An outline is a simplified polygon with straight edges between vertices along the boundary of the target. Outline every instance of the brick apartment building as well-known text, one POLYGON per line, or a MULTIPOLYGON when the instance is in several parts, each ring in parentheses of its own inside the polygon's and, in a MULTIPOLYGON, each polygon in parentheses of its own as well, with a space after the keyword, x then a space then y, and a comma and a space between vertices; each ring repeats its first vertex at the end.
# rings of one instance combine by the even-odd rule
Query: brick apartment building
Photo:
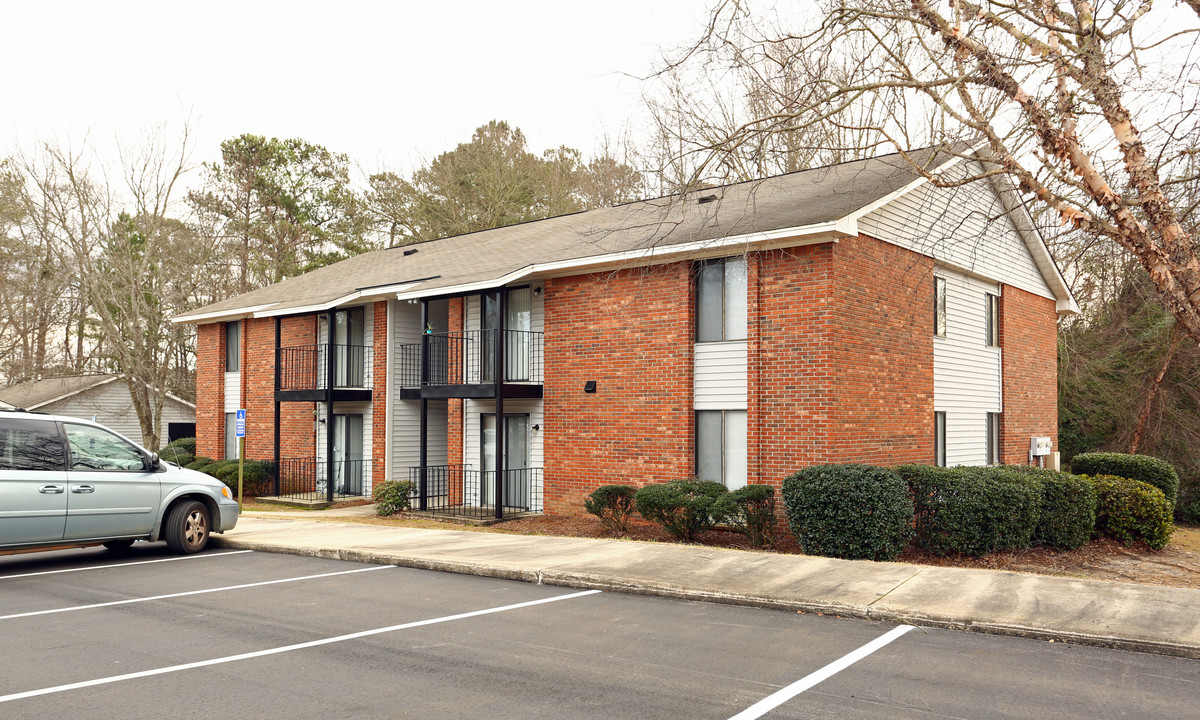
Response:
MULTIPOLYGON (((327 499, 367 494, 382 479, 414 479, 418 506, 432 511, 489 516, 517 512, 581 513, 583 496, 601 484, 655 482, 696 476, 738 487, 748 482, 774 484, 804 465, 829 462, 976 464, 1028 462, 1031 436, 1056 437, 1056 317, 1078 308, 1018 197, 1001 181, 938 189, 897 155, 866 160, 368 253, 180 316, 174 321, 198 324, 198 454, 234 457, 233 412, 247 409, 247 457, 277 461, 280 496, 327 499)), ((979 169, 976 159, 942 156, 937 166, 949 177, 979 169)))

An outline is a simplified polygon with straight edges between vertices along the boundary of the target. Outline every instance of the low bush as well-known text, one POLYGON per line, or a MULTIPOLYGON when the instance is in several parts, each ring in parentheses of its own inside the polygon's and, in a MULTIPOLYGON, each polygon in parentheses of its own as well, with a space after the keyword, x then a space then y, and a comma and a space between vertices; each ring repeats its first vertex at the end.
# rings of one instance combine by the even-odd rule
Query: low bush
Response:
POLYGON ((609 532, 624 534, 628 533, 635 507, 636 488, 626 485, 605 485, 598 488, 583 500, 587 512, 596 516, 609 532))
POLYGON ((1062 550, 1078 549, 1087 543, 1092 536, 1095 524, 1096 494, 1094 485, 1085 478, 1068 473, 1030 466, 1008 466, 1017 471, 1026 473, 1041 482, 1042 498, 1040 515, 1033 537, 1034 543, 1062 550))
POLYGON ((376 485, 373 491, 374 504, 377 515, 385 517, 398 512, 409 510, 411 506, 410 501, 415 485, 411 480, 393 480, 376 485))
POLYGON ((939 555, 955 552, 979 557, 995 551, 1025 548, 1031 546, 1038 523, 1042 499, 1042 485, 1034 476, 1009 466, 939 468, 917 465, 897 466, 896 471, 906 482, 913 496, 916 519, 916 545, 939 555))
POLYGON ((1116 476, 1148 483, 1160 489, 1173 508, 1178 498, 1179 478, 1173 466, 1165 460, 1149 456, 1114 453, 1084 453, 1074 457, 1071 462, 1072 471, 1077 475, 1100 476, 1116 476))
POLYGON ((894 559, 904 550, 911 536, 914 516, 913 504, 904 481, 894 471, 867 465, 846 464, 813 466, 801 470, 783 480, 783 497, 790 528, 805 553, 839 558, 885 560, 894 559))
POLYGON ((180 450, 171 450, 164 448, 163 452, 159 454, 160 460, 173 463, 181 467, 184 467, 194 462, 196 458, 192 455, 180 450))
POLYGON ((715 514, 723 517, 725 522, 746 535, 750 543, 756 547, 773 547, 775 543, 775 524, 776 506, 774 489, 770 485, 758 484, 751 484, 735 490, 720 498, 715 514))
POLYGON ((1167 544, 1173 531, 1171 505, 1159 488, 1144 482, 1116 476, 1092 476, 1086 478, 1096 487, 1097 499, 1095 533, 1113 538, 1128 544, 1139 540, 1154 549, 1162 549, 1167 544))
POLYGON ((187 469, 196 470, 200 470, 212 464, 217 461, 204 456, 196 456, 192 462, 183 466, 187 469))
POLYGON ((638 513, 645 519, 660 525, 676 538, 689 542, 693 542, 698 534, 709 529, 723 520, 720 515, 714 516, 715 505, 728 492, 724 485, 715 482, 694 480, 680 480, 666 483, 647 485, 636 491, 635 506, 638 513))
POLYGON ((1176 518, 1179 522, 1191 525, 1200 525, 1200 489, 1194 489, 1184 496, 1182 493, 1175 511, 1176 518))
POLYGON ((165 456, 169 450, 192 455, 196 455, 196 438, 192 437, 190 438, 180 438, 172 441, 165 445, 159 456, 165 456))
MULTIPOLYGON (((256 497, 270 494, 273 489, 273 477, 269 470, 269 464, 263 461, 245 460, 242 469, 243 486, 242 491, 245 496, 256 497)), ((215 462, 199 470, 224 482, 236 495, 238 488, 239 461, 235 459, 228 459, 215 462)))

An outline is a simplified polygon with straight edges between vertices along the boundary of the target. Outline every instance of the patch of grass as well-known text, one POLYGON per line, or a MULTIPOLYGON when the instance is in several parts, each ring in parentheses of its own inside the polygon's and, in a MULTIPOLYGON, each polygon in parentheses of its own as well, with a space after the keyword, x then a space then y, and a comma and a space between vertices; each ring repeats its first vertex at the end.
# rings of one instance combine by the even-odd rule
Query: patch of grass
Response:
POLYGON ((1200 527, 1194 526, 1177 526, 1171 540, 1171 544, 1188 551, 1200 553, 1200 527))

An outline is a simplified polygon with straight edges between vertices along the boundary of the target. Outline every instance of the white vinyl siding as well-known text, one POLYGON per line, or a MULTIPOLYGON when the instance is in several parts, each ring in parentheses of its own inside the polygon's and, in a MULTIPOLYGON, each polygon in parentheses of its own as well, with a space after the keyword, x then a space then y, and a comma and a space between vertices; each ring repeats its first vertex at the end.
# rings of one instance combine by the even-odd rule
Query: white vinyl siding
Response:
MULTIPOLYGON (((495 414, 495 402, 491 400, 465 400, 464 405, 463 432, 463 453, 462 464, 469 469, 481 469, 481 414, 495 414)), ((543 417, 543 401, 539 399, 506 399, 503 408, 504 414, 528 414, 530 418, 530 467, 543 468, 542 426, 544 422, 543 417), (535 425, 539 426, 538 430, 531 429, 535 425)))
POLYGON ((224 373, 224 395, 225 399, 224 412, 234 412, 241 407, 241 395, 240 390, 241 380, 239 372, 224 373))
MULTIPOLYGON (((59 401, 40 406, 37 411, 88 419, 93 419, 139 444, 146 445, 128 387, 123 380, 118 379, 88 389, 59 401)), ((158 431, 161 445, 165 443, 169 423, 195 423, 195 412, 193 408, 167 397, 163 403, 161 425, 158 431)))
MULTIPOLYGON (((937 188, 927 184, 858 219, 858 227, 862 233, 900 246, 1047 298, 1054 297, 1021 237, 989 184, 982 182, 963 187, 937 188)), ((978 163, 964 163, 954 170, 958 177, 967 171, 974 173, 983 171, 978 163)))
POLYGON ((694 347, 694 410, 747 409, 747 342, 742 340, 713 343, 697 343, 694 347))
POLYGON ((945 338, 934 338, 934 410, 946 412, 946 461, 948 466, 985 464, 987 459, 986 416, 988 412, 1001 412, 1001 349, 986 346, 986 293, 998 293, 998 286, 955 273, 939 270, 938 274, 947 280, 947 330, 945 338))
MULTIPOLYGON (((370 496, 372 487, 373 429, 373 412, 371 403, 362 402, 350 403, 335 403, 333 405, 333 415, 363 415, 362 453, 363 467, 363 496, 370 496)), ((326 433, 330 424, 326 416, 326 403, 317 403, 316 445, 317 471, 318 478, 324 478, 326 456, 326 433)))

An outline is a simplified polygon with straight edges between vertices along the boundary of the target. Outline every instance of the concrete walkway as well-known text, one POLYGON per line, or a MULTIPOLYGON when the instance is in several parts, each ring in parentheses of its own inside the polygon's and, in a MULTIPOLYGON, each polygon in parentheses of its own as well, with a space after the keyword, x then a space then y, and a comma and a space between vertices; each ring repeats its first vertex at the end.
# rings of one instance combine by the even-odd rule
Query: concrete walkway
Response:
POLYGON ((212 537, 216 546, 387 564, 556 585, 809 612, 1078 643, 1195 658, 1200 658, 1200 590, 989 571, 758 553, 708 547, 615 540, 531 536, 435 529, 395 528, 335 521, 336 517, 372 515, 372 506, 329 511, 246 513, 232 532, 212 537))

